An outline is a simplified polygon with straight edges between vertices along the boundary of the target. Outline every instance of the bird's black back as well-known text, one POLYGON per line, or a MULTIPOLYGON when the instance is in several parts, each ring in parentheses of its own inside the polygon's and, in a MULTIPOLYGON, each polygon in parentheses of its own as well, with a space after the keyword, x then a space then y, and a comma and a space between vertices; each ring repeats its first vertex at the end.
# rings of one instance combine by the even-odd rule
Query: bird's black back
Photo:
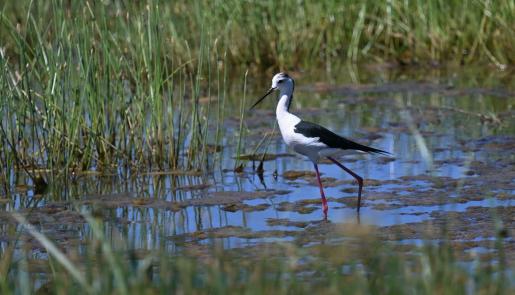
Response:
POLYGON ((377 149, 354 142, 336 134, 333 132, 317 124, 305 121, 302 121, 295 125, 294 131, 303 135, 310 138, 314 138, 318 137, 321 142, 331 148, 338 148, 346 150, 357 150, 370 153, 375 153, 388 155, 389 153, 385 151, 377 149))

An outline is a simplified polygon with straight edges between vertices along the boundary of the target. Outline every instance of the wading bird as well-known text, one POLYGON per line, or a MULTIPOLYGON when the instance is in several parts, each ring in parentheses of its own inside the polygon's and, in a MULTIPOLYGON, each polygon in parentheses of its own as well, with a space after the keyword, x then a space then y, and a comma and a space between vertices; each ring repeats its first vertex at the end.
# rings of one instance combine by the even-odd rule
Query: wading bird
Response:
POLYGON ((293 98, 294 86, 295 84, 293 79, 285 73, 277 73, 272 80, 272 85, 265 95, 260 98, 250 109, 252 109, 273 92, 279 90, 279 99, 276 110, 276 115, 282 137, 285 142, 288 146, 292 147, 294 151, 307 157, 313 162, 319 186, 323 208, 324 216, 327 217, 328 206, 319 173, 318 164, 319 160, 324 157, 328 159, 355 178, 359 185, 357 205, 358 214, 360 209, 363 183, 363 179, 355 173, 336 160, 333 157, 350 152, 360 152, 389 155, 389 153, 378 149, 362 145, 340 136, 321 126, 313 123, 302 120, 294 114, 290 113, 289 109, 293 98))

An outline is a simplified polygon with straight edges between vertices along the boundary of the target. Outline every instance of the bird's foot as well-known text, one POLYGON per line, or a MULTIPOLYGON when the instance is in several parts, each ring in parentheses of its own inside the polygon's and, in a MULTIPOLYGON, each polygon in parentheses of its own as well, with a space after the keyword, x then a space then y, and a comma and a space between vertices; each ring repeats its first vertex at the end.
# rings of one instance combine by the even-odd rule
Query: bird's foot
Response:
POLYGON ((325 219, 327 219, 328 206, 327 203, 323 203, 323 211, 325 219))

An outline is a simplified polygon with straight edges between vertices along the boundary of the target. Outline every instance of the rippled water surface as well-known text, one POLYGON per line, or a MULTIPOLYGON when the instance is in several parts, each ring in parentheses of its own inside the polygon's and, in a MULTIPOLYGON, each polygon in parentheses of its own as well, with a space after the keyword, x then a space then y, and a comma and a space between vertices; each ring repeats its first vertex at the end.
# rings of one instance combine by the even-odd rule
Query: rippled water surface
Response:
MULTIPOLYGON (((412 244, 425 238, 418 229, 452 215, 457 217, 458 222, 472 223, 487 219, 491 208, 501 208, 500 218, 512 219, 515 187, 515 136, 513 74, 489 69, 423 69, 415 71, 371 67, 355 71, 342 69, 343 74, 291 73, 296 79, 296 91, 291 111, 306 120, 319 123, 342 135, 362 143, 391 152, 393 157, 358 155, 341 157, 341 162, 365 179, 362 210, 358 216, 355 209, 357 185, 350 176, 336 166, 324 162, 320 166, 329 202, 328 222, 335 224, 346 223, 368 224, 384 228, 385 233, 395 230, 401 232, 396 239, 412 244)), ((261 161, 241 160, 245 167, 239 172, 234 172, 240 118, 238 112, 243 95, 234 90, 227 103, 224 144, 220 153, 213 153, 213 165, 210 172, 186 175, 156 171, 128 178, 118 175, 103 176, 83 174, 66 192, 54 190, 41 198, 29 219, 61 244, 76 248, 92 234, 77 209, 90 209, 93 215, 103 220, 114 245, 119 237, 126 238, 134 249, 150 249, 163 245, 174 252, 191 242, 237 247, 272 241, 299 241, 299 235, 307 229, 319 226, 323 216, 312 163, 287 148, 275 127, 275 101, 272 97, 253 111, 245 114, 244 154, 252 154, 260 141, 267 135, 257 152, 272 155, 263 164, 263 173, 255 172, 261 161)), ((30 187, 19 187, 12 200, 2 200, 3 212, 21 210, 34 195, 30 187)), ((466 232, 455 239, 480 242, 491 238, 479 227, 471 227, 461 224, 460 228, 466 232)), ((247 106, 268 88, 270 82, 265 78, 250 79, 247 106)), ((1 243, 9 240, 7 232, 3 232, 1 243)), ((513 231, 513 222, 507 223, 508 230, 513 231)))

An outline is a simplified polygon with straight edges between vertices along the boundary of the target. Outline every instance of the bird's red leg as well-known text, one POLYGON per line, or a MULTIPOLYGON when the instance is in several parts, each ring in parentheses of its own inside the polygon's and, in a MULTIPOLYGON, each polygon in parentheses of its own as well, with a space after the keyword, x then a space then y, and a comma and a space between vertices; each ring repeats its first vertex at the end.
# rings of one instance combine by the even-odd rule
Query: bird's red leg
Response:
POLYGON ((327 215, 328 207, 322 184, 319 173, 318 166, 315 162, 314 164, 314 167, 315 169, 318 182, 320 190, 321 198, 322 200, 323 208, 324 215, 327 219, 327 215))
POLYGON ((358 183, 359 187, 358 196, 357 207, 357 211, 359 212, 361 204, 361 198, 363 183, 363 178, 358 175, 333 158, 331 157, 326 157, 341 168, 348 173, 354 177, 358 183))

